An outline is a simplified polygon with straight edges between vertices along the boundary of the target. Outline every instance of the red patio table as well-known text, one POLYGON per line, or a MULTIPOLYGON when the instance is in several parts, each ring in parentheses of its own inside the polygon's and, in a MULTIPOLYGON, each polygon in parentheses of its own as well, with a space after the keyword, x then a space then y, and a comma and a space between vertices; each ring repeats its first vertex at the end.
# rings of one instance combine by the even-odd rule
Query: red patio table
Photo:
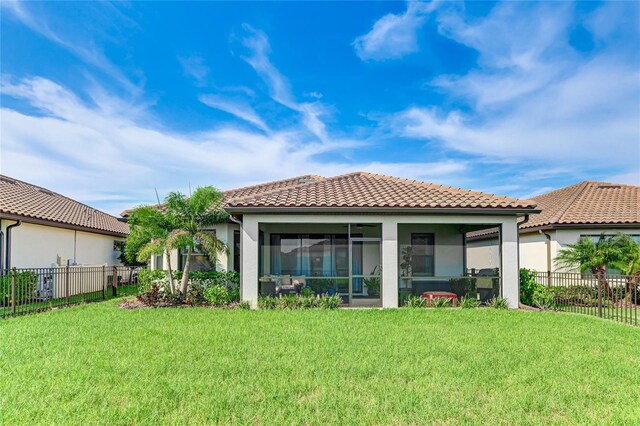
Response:
POLYGON ((442 298, 446 298, 450 299, 453 304, 457 299, 457 295, 454 293, 442 291, 429 291, 427 292, 422 293, 422 297, 428 300, 438 299, 442 298))

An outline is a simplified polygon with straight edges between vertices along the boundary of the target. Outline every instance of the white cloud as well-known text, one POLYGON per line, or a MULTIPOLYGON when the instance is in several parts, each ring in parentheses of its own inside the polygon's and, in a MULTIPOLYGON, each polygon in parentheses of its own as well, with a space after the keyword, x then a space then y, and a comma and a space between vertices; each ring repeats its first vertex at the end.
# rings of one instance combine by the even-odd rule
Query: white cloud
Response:
POLYGON ((216 127, 204 132, 192 133, 175 132, 152 124, 156 121, 149 113, 129 116, 126 109, 115 108, 123 102, 116 98, 103 98, 101 106, 86 103, 66 88, 44 78, 31 78, 12 83, 4 80, 1 90, 3 95, 24 100, 38 111, 29 114, 4 107, 1 111, 2 147, 0 166, 4 174, 46 187, 115 214, 126 208, 145 202, 154 202, 154 187, 162 194, 195 185, 214 184, 223 189, 310 173, 332 175, 355 170, 367 170, 414 178, 432 178, 441 182, 452 176, 453 181, 466 164, 453 161, 446 163, 399 163, 351 162, 340 159, 352 141, 330 140, 324 143, 309 141, 309 130, 292 128, 266 134, 225 126, 216 127))
POLYGON ((438 77, 433 83, 437 88, 467 104, 468 108, 444 110, 435 106, 412 106, 392 117, 387 123, 398 134, 409 137, 436 141, 454 150, 488 158, 530 164, 574 172, 587 169, 600 174, 605 167, 624 172, 637 169, 640 153, 640 86, 637 50, 599 49, 589 55, 579 53, 569 44, 569 28, 575 25, 573 6, 563 4, 525 4, 512 2, 497 4, 489 15, 481 19, 467 20, 449 11, 442 11, 438 16, 441 33, 479 51, 479 67, 463 75, 438 77))
POLYGON ((321 117, 327 113, 327 108, 319 102, 311 102, 301 103, 296 100, 292 92, 288 81, 272 63, 269 57, 270 47, 268 39, 265 33, 252 27, 248 24, 243 24, 243 28, 247 35, 242 38, 242 43, 249 52, 249 56, 243 56, 244 60, 253 68, 269 88, 270 96, 277 102, 292 110, 299 112, 302 116, 302 121, 305 127, 322 142, 326 142, 328 138, 326 126, 321 117))
POLYGON ((231 100, 218 95, 208 94, 199 96, 199 100, 207 106, 224 111, 250 123, 263 130, 268 132, 269 128, 250 105, 240 100, 231 100))
POLYGON ((196 86, 201 87, 206 86, 207 78, 210 72, 210 70, 201 56, 190 56, 188 57, 179 57, 178 59, 183 69, 183 72, 188 76, 194 79, 196 86))
POLYGON ((353 44, 357 56, 364 61, 373 60, 377 61, 391 59, 396 59, 419 50, 417 32, 423 25, 428 14, 436 8, 437 2, 424 3, 417 1, 409 1, 407 5, 407 10, 401 14, 388 14, 379 19, 368 33, 356 38, 353 44))
POLYGON ((8 11, 30 29, 62 47, 86 63, 105 73, 124 88, 128 92, 136 96, 142 94, 142 88, 141 83, 135 83, 127 76, 115 65, 111 62, 91 38, 73 37, 68 36, 65 32, 56 30, 51 27, 44 16, 35 16, 30 12, 26 6, 29 2, 15 1, 1 1, 0 5, 3 9, 8 11))

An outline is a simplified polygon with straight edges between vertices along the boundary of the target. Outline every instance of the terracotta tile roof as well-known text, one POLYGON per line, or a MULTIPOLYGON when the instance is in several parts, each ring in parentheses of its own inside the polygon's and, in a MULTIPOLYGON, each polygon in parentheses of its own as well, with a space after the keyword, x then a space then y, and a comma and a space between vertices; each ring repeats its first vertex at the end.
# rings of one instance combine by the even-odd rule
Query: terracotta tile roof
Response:
POLYGON ((276 181, 225 191, 223 193, 226 201, 237 198, 252 196, 264 193, 300 185, 315 181, 324 179, 323 177, 315 175, 305 175, 277 181, 276 181))
POLYGON ((0 216, 7 215, 12 215, 85 228, 89 231, 93 230, 112 235, 124 236, 129 233, 127 224, 119 221, 113 216, 61 195, 37 186, 8 177, 0 175, 0 216))
POLYGON ((310 182, 241 197, 232 198, 227 201, 227 207, 233 210, 240 211, 246 208, 371 208, 472 209, 503 209, 530 210, 535 209, 535 202, 528 200, 523 200, 417 181, 361 172, 357 172, 330 178, 319 178, 310 182))
POLYGON ((542 212, 537 215, 532 215, 530 221, 521 227, 521 229, 551 225, 586 224, 640 224, 640 186, 627 185, 594 181, 585 181, 580 183, 553 191, 533 198, 542 212))
MULTIPOLYGON (((223 207, 226 207, 229 200, 236 198, 251 196, 263 193, 299 185, 325 178, 315 175, 305 175, 296 177, 249 186, 236 189, 227 190, 222 192, 223 196, 223 207)), ((119 214, 123 217, 127 217, 133 209, 128 209, 119 214)), ((165 204, 161 204, 161 209, 165 204)))

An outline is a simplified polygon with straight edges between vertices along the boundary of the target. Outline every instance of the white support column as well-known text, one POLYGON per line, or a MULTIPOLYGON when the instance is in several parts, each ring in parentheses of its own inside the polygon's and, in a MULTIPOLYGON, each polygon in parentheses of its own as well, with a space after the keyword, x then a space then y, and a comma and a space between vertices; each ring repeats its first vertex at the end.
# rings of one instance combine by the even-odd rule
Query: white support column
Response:
POLYGON ((382 227, 382 306, 385 308, 398 308, 398 302, 398 225, 396 220, 391 218, 383 220, 382 227))
POLYGON ((508 302, 510 308, 516 309, 519 305, 519 273, 518 250, 518 234, 517 219, 515 216, 507 220, 503 221, 501 229, 501 265, 502 287, 503 296, 508 302))
POLYGON ((246 215, 243 218, 243 223, 241 231, 241 278, 240 289, 242 301, 248 301, 253 308, 257 307, 258 293, 258 275, 259 249, 258 245, 259 239, 259 226, 257 218, 246 215))

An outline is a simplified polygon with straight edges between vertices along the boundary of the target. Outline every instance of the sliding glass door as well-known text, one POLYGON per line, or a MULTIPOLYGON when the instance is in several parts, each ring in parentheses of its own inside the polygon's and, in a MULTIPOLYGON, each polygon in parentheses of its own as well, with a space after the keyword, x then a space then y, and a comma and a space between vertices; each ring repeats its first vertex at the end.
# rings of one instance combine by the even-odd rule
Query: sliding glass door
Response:
POLYGON ((350 259, 351 257, 349 276, 349 292, 348 294, 350 306, 381 306, 381 240, 378 238, 350 238, 350 259))

